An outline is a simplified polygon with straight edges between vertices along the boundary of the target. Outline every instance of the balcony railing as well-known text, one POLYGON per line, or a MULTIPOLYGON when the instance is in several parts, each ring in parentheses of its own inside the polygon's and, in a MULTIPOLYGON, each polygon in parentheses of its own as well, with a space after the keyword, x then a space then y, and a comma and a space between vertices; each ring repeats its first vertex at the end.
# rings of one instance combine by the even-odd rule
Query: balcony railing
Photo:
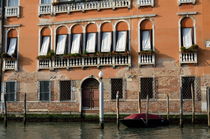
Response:
POLYGON ((54 5, 54 6, 50 4, 43 4, 39 6, 39 15, 50 14, 65 13, 69 13, 78 11, 95 10, 106 9, 110 8, 114 9, 117 8, 126 7, 130 8, 131 4, 131 0, 112 0, 114 1, 109 0, 105 0, 103 1, 96 1, 84 2, 76 3, 64 4, 54 5))
POLYGON ((19 17, 20 15, 20 7, 18 6, 14 6, 16 7, 5 7, 5 16, 8 17, 19 17))
POLYGON ((180 64, 197 64, 197 52, 193 52, 183 53, 184 52, 180 53, 180 64))
POLYGON ((3 71, 9 70, 13 70, 17 71, 18 67, 17 69, 18 66, 17 59, 4 59, 3 62, 3 71))
POLYGON ((189 3, 195 4, 196 2, 196 0, 178 0, 179 5, 189 3))
POLYGON ((131 56, 129 55, 115 55, 113 56, 99 56, 81 57, 64 58, 46 59, 40 59, 38 63, 39 69, 50 69, 65 68, 70 69, 68 68, 81 67, 92 67, 109 66, 114 66, 112 67, 119 66, 131 66, 131 56))
POLYGON ((140 66, 143 65, 155 65, 155 54, 139 54, 138 62, 140 66))
POLYGON ((138 3, 139 7, 144 6, 152 6, 153 8, 154 4, 154 0, 138 0, 138 3))

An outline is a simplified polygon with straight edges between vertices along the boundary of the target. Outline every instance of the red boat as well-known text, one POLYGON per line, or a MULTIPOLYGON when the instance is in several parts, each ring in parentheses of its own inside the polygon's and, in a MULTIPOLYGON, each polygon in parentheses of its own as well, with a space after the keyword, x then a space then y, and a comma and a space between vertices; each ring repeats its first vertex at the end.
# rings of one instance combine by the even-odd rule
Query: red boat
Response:
POLYGON ((146 120, 146 114, 144 113, 140 113, 142 114, 132 114, 128 116, 123 119, 120 120, 121 123, 128 127, 140 128, 143 127, 152 127, 161 126, 168 125, 169 123, 169 121, 165 119, 158 115, 150 114, 147 115, 147 119, 149 120, 146 120))

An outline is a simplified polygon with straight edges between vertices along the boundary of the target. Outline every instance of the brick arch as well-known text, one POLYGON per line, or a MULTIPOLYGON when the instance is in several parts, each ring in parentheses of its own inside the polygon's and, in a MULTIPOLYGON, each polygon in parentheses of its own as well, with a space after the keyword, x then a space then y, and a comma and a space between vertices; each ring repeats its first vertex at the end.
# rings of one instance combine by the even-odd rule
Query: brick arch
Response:
POLYGON ((12 29, 10 30, 9 30, 8 34, 8 38, 13 38, 18 37, 18 35, 17 30, 13 29, 12 29))
POLYGON ((71 33, 75 34, 79 33, 77 34, 82 33, 83 33, 83 30, 81 25, 77 24, 78 25, 74 25, 71 30, 71 33))
POLYGON ((68 28, 64 26, 61 26, 57 28, 56 33, 57 34, 68 34, 68 28))
POLYGON ((87 33, 96 32, 97 32, 97 25, 93 23, 92 23, 88 25, 87 24, 86 31, 87 33))
POLYGON ((101 25, 101 31, 104 32, 112 32, 113 31, 112 24, 110 23, 106 23, 108 22, 104 23, 101 25))
POLYGON ((127 31, 128 29, 128 24, 126 22, 122 21, 118 23, 117 22, 116 29, 118 31, 127 31))
POLYGON ((181 27, 193 27, 193 21, 190 17, 186 17, 182 19, 181 22, 181 27))
POLYGON ((42 28, 41 32, 41 36, 51 36, 51 31, 49 27, 45 27, 43 28, 42 28))
POLYGON ((147 20, 142 21, 140 25, 140 29, 147 30, 151 30, 152 28, 152 24, 150 20, 146 19, 147 20))

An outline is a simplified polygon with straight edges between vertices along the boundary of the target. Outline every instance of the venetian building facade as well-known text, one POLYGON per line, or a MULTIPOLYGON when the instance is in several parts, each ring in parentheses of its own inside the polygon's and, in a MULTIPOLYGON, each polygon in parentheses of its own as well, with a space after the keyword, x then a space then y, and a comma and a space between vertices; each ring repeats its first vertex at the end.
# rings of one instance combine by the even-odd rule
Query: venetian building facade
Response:
POLYGON ((3 58, 3 75, 2 92, 7 94, 8 106, 9 111, 14 112, 22 112, 24 94, 27 93, 27 107, 29 112, 70 113, 98 113, 99 99, 99 93, 98 89, 99 79, 98 75, 99 71, 103 71, 105 113, 115 113, 115 104, 116 92, 119 91, 120 101, 120 109, 121 113, 130 113, 137 112, 139 108, 138 105, 139 97, 142 101, 142 111, 144 111, 146 96, 148 95, 150 99, 150 111, 156 113, 162 113, 166 112, 166 93, 170 98, 170 111, 173 113, 179 113, 179 103, 180 93, 183 94, 185 112, 191 112, 191 102, 193 91, 195 96, 196 106, 196 112, 206 112, 206 95, 209 91, 210 81, 209 53, 210 49, 210 0, 204 0, 155 0, 104 0, 84 1, 80 0, 74 1, 62 0, 58 1, 44 0, 7 0, 5 10, 6 24, 4 25, 5 33, 5 40, 3 58))

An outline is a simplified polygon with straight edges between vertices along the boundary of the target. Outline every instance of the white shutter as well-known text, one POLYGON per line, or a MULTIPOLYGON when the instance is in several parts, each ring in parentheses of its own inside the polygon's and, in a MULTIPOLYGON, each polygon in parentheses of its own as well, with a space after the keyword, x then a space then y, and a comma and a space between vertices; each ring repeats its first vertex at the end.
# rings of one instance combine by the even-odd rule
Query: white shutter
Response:
POLYGON ((110 32, 103 32, 102 36, 101 51, 102 52, 110 52, 111 50, 112 35, 112 33, 110 32))
POLYGON ((142 46, 142 50, 151 50, 151 44, 150 31, 142 31, 142 44, 141 42, 142 46))
POLYGON ((46 37, 43 37, 42 45, 41 46, 40 55, 47 55, 47 54, 49 47, 50 41, 50 37, 48 36, 44 36, 46 37))
POLYGON ((72 44, 71 49, 71 54, 78 54, 80 49, 81 38, 81 34, 73 34, 72 44))
POLYGON ((116 50, 118 52, 124 52, 126 50, 127 38, 127 31, 122 31, 118 32, 118 37, 117 41, 116 50))
POLYGON ((191 47, 192 45, 192 28, 183 28, 182 31, 183 35, 182 33, 183 37, 182 35, 183 42, 183 46, 187 48, 191 47))
POLYGON ((88 33, 88 35, 86 45, 86 52, 91 53, 95 53, 96 41, 96 33, 88 33))
POLYGON ((60 55, 58 54, 64 54, 66 44, 67 36, 68 35, 58 35, 57 46, 56 50, 56 54, 60 55))
POLYGON ((17 42, 17 38, 12 38, 10 39, 9 48, 7 54, 11 56, 15 53, 17 42))

